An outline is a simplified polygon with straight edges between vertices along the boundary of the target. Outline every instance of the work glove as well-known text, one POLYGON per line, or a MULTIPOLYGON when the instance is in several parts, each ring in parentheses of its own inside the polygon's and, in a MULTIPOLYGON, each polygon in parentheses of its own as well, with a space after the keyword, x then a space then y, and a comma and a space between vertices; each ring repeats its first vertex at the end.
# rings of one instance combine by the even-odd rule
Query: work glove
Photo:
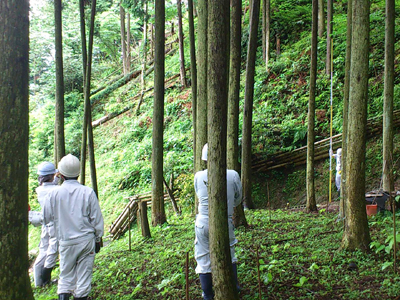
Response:
POLYGON ((96 238, 95 247, 95 253, 98 253, 100 250, 102 246, 103 248, 103 242, 101 237, 98 241, 96 238))

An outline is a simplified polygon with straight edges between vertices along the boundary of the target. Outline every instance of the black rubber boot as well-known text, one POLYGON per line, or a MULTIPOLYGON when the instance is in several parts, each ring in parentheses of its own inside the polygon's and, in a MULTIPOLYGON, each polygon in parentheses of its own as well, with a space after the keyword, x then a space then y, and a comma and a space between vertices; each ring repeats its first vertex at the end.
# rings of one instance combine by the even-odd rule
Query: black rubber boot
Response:
POLYGON ((203 291, 202 295, 204 300, 210 300, 214 299, 214 296, 212 286, 212 274, 210 273, 203 273, 199 274, 201 285, 203 291))
POLYGON ((71 295, 72 294, 67 293, 63 293, 58 295, 58 300, 69 300, 71 295))
POLYGON ((237 268, 237 264, 235 263, 233 263, 232 266, 234 276, 235 284, 237 288, 238 292, 240 292, 241 288, 239 285, 238 280, 237 268))
POLYGON ((49 284, 51 280, 51 273, 53 268, 43 268, 42 271, 42 279, 43 285, 49 284))

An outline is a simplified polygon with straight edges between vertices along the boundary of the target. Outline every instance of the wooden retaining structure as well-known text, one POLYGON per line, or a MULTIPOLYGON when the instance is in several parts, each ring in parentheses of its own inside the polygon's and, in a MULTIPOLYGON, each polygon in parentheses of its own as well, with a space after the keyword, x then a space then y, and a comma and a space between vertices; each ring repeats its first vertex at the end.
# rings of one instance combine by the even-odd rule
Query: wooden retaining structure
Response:
MULTIPOLYGON (((151 206, 151 202, 152 194, 147 192, 146 194, 136 195, 125 198, 130 200, 129 201, 121 213, 113 223, 110 227, 109 231, 113 240, 115 240, 122 236, 130 228, 132 223, 138 219, 139 209, 139 204, 142 202, 146 202, 147 206, 151 206)), ((169 197, 168 193, 164 193, 164 202, 169 197)))
MULTIPOLYGON (((307 145, 289 152, 280 152, 265 160, 254 160, 252 163, 252 171, 256 173, 259 172, 263 172, 274 169, 290 165, 293 166, 301 165, 306 163, 307 151, 307 145)), ((315 161, 329 157, 330 138, 328 138, 323 140, 319 141, 314 144, 314 159, 315 161)), ((377 117, 368 119, 367 124, 367 137, 370 137, 382 134, 383 123, 383 119, 382 115, 377 117)), ((332 148, 335 150, 342 146, 342 134, 338 134, 332 137, 332 148)), ((400 127, 400 109, 393 112, 393 124, 394 128, 400 127)))

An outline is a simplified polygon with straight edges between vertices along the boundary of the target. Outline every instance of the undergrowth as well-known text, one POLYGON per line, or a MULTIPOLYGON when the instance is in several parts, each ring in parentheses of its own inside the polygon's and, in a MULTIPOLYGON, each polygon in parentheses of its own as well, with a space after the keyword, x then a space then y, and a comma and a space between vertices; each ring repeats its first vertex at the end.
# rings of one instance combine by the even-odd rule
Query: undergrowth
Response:
MULTIPOLYGON (((337 221, 337 214, 320 209, 319 213, 307 214, 300 211, 282 210, 247 210, 246 215, 250 228, 239 227, 235 232, 239 242, 236 247, 238 261, 238 275, 241 288, 240 299, 259 299, 259 288, 261 288, 262 299, 392 299, 397 295, 400 288, 400 277, 393 273, 392 244, 393 236, 391 214, 374 216, 368 219, 373 242, 369 253, 357 252, 347 252, 339 249, 343 231, 342 223, 337 221), (258 279, 257 259, 259 263, 260 283, 258 279)), ((186 253, 189 253, 189 289, 190 299, 197 300, 201 299, 200 283, 195 272, 195 261, 193 257, 194 239, 194 217, 188 214, 178 217, 170 213, 168 224, 151 228, 152 238, 143 239, 136 225, 132 227, 130 252, 128 233, 118 240, 113 242, 107 241, 106 245, 96 257, 92 291, 89 299, 185 299, 185 271, 186 253)), ((56 295, 56 285, 35 289, 35 300, 53 299, 56 295)))

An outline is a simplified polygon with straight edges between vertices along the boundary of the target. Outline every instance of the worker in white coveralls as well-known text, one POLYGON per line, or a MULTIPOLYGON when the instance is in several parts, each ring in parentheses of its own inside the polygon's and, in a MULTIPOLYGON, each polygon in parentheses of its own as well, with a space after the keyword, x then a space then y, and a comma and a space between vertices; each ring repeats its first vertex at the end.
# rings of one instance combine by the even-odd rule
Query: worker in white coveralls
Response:
MULTIPOLYGON (((196 236, 195 241, 195 258, 197 262, 196 273, 199 274, 202 290, 203 291, 202 295, 204 300, 213 299, 214 295, 212 285, 212 280, 210 254, 209 245, 209 220, 208 197, 207 184, 208 186, 207 170, 196 172, 194 179, 195 192, 199 200, 198 211, 195 223, 195 232, 196 236)), ((234 227, 232 219, 234 208, 240 204, 242 199, 242 187, 240 178, 237 172, 233 170, 227 170, 227 196, 229 235, 230 251, 232 260, 232 264, 236 285, 239 289, 237 282, 237 259, 235 255, 234 245, 237 243, 234 232, 234 227)), ((205 144, 202 151, 202 160, 207 161, 208 148, 208 144, 205 144)))
MULTIPOLYGON (((41 226, 41 238, 39 246, 39 254, 34 263, 34 278, 35 286, 43 286, 50 282, 51 278, 51 273, 56 263, 58 256, 58 245, 54 230, 53 221, 46 225, 43 224, 43 217, 41 211, 29 211, 29 221, 35 226, 41 226)), ((53 163, 47 162, 43 162, 38 167, 38 172, 37 170, 39 185, 36 189, 39 204, 43 209, 46 195, 50 192, 57 186, 58 178, 54 176, 58 172, 53 163)))
POLYGON ((341 160, 342 148, 338 148, 336 153, 335 155, 331 149, 330 150, 330 156, 335 158, 336 162, 336 170, 335 183, 338 191, 340 192, 341 178, 341 160))
POLYGON ((62 185, 58 187, 48 194, 43 211, 44 224, 54 222, 56 234, 59 242, 60 264, 60 272, 58 284, 58 300, 69 300, 72 294, 76 299, 87 299, 91 289, 91 283, 93 267, 95 255, 100 250, 101 244, 101 240, 104 230, 104 223, 97 196, 92 188, 82 185, 77 181, 80 171, 80 163, 77 157, 69 154, 61 159, 58 166, 61 177, 64 181, 62 185))

